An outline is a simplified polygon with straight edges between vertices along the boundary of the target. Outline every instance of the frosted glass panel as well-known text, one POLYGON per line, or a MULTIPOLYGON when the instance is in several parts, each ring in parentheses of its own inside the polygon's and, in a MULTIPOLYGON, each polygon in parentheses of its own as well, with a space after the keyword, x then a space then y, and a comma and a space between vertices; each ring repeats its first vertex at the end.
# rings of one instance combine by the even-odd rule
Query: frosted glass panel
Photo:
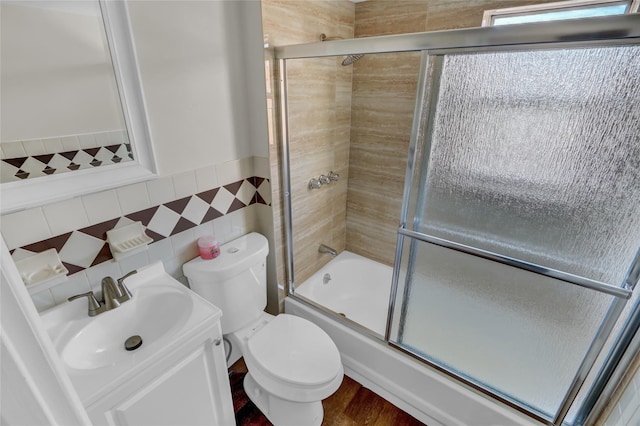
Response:
POLYGON ((550 417, 554 416, 613 297, 531 273, 448 249, 416 241, 413 255, 404 257, 402 276, 406 276, 407 264, 406 259, 414 259, 406 296, 401 302, 403 315, 393 331, 394 340, 403 346, 507 397, 550 417))
POLYGON ((431 147, 424 202, 417 212, 416 229, 438 236, 619 286, 640 243, 640 46, 619 46, 545 51, 476 53, 445 56, 432 128, 431 147))

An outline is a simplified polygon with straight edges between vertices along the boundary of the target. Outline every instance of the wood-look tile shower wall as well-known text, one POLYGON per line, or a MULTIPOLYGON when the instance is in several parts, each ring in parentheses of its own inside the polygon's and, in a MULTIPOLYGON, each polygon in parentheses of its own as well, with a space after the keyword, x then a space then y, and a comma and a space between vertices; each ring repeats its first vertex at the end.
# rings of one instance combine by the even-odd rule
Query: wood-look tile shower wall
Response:
MULTIPOLYGON (((347 198, 347 228, 346 249, 353 252, 389 265, 393 264, 403 191, 407 155, 411 131, 420 60, 419 53, 406 52, 394 54, 367 55, 354 65, 353 75, 352 120, 349 178, 347 198)), ((472 1, 442 0, 423 0, 407 1, 370 0, 355 4, 355 38, 472 27, 480 27, 484 10, 540 3, 545 1, 524 1, 476 0, 472 1)))
MULTIPOLYGON (((330 259, 317 253, 317 246, 324 242, 339 251, 345 249, 389 265, 393 262, 415 98, 420 59, 417 53, 367 55, 350 67, 340 67, 340 59, 307 59, 288 62, 290 88, 289 111, 292 127, 290 136, 294 227, 295 280, 298 285, 330 259), (332 169, 342 174, 338 185, 312 191, 305 190, 309 179, 332 169)), ((328 1, 262 0, 263 30, 272 46, 313 42, 324 32, 328 37, 365 37, 481 26, 483 10, 550 2, 546 1, 458 0, 369 0, 355 4, 347 0, 328 1)), ((276 229, 281 229, 280 187, 276 177, 279 167, 276 144, 272 144, 271 158, 276 229)), ((284 282, 282 237, 278 246, 279 282, 284 282)))
MULTIPOLYGON (((345 249, 346 225, 346 196, 347 192, 350 130, 352 67, 342 67, 339 58, 318 58, 291 61, 287 62, 290 157, 294 244, 294 267, 296 284, 301 283, 332 258, 327 255, 318 254, 318 246, 322 243, 341 251, 345 249), (340 175, 340 180, 316 190, 307 189, 308 181, 332 170, 340 175)), ((354 12, 355 4, 347 0, 334 1, 262 0, 263 31, 271 46, 317 42, 322 32, 329 38, 353 39, 354 12)), ((282 224, 282 197, 280 181, 280 160, 277 143, 270 143, 271 171, 273 178, 273 201, 278 271, 278 283, 285 283, 282 224)))

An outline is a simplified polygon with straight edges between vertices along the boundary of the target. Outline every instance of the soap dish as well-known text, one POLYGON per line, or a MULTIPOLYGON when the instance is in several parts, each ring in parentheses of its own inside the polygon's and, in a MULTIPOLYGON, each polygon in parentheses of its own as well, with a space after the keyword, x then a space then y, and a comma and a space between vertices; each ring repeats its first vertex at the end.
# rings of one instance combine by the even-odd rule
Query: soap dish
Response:
POLYGON ((69 271, 62 263, 55 248, 53 248, 23 259, 19 260, 15 262, 20 275, 30 294, 34 294, 40 291, 45 290, 55 285, 66 281, 69 271))
POLYGON ((141 252, 147 249, 149 244, 154 240, 145 234, 145 229, 141 222, 138 221, 125 226, 107 231, 107 241, 109 244, 113 257, 117 261, 124 257, 141 252))

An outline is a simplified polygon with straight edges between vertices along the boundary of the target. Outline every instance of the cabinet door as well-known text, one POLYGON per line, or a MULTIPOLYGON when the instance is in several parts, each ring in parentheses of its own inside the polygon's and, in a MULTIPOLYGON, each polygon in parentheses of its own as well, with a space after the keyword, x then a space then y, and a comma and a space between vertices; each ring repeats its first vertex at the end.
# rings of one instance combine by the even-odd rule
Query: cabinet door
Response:
POLYGON ((228 378, 221 346, 216 346, 209 341, 205 345, 200 347, 152 381, 118 403, 104 414, 109 424, 138 426, 147 425, 231 425, 235 424, 228 378))

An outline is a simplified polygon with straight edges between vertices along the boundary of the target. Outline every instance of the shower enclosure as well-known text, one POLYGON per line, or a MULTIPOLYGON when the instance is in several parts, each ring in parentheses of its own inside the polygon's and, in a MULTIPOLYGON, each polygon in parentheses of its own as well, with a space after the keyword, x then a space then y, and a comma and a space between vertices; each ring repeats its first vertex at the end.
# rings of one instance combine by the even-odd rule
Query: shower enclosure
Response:
MULTIPOLYGON (((340 252, 346 249, 393 267, 385 333, 368 332, 395 349, 547 424, 584 424, 606 397, 619 370, 633 351, 640 315, 636 286, 640 271, 640 14, 583 20, 345 40, 275 48, 279 80, 281 160, 287 282, 289 295, 313 306, 314 302, 297 295, 296 288, 331 258, 318 252, 318 239, 340 252), (319 97, 329 98, 335 108, 318 110, 312 104, 319 97), (322 179, 330 171, 339 177, 314 186, 301 176, 322 179), (309 208, 319 216, 306 215, 304 208, 309 208)), ((336 314, 335 320, 358 329, 355 323, 336 314)))

